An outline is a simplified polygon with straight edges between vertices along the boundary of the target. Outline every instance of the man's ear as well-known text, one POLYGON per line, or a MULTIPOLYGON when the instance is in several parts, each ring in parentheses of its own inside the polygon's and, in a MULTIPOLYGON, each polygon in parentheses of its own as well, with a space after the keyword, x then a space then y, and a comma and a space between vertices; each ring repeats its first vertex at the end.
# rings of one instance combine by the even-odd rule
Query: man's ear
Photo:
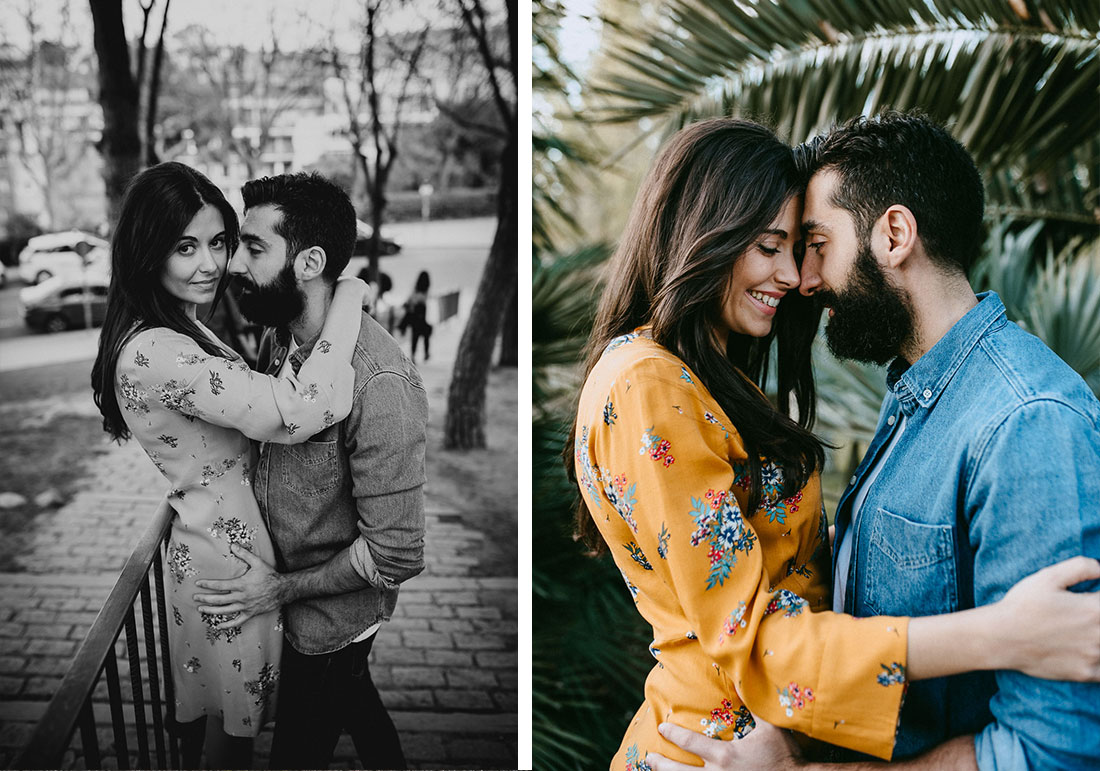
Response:
POLYGON ((318 277, 322 274, 327 263, 327 256, 323 248, 315 245, 299 252, 295 259, 294 270, 296 278, 300 281, 308 281, 318 277))
POLYGON ((917 223, 913 214, 906 206, 896 204, 889 207, 876 222, 873 235, 873 241, 877 241, 875 253, 879 255, 885 267, 897 268, 903 265, 918 245, 917 223))

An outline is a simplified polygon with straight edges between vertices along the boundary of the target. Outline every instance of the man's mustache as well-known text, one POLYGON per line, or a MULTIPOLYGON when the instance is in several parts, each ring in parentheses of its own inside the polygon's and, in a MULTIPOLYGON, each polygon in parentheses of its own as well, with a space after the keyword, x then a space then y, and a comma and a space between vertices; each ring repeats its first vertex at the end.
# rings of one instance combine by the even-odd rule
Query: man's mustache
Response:
POLYGON ((249 292, 256 292, 259 288, 255 283, 248 279, 241 276, 233 276, 232 285, 240 291, 249 292))

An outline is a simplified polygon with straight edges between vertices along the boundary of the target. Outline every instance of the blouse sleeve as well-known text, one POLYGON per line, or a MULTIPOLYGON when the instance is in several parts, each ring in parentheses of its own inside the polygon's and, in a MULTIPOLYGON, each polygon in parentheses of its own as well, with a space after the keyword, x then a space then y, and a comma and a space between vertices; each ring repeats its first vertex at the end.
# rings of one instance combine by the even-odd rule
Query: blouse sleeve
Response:
POLYGON ((772 589, 751 517, 744 515, 733 492, 736 484, 745 485, 747 469, 730 459, 740 444, 706 407, 701 388, 685 368, 673 380, 668 372, 637 371, 618 378, 611 390, 600 428, 605 489, 635 537, 633 542, 609 546, 652 570, 671 589, 706 656, 730 678, 749 711, 771 723, 886 759, 891 757, 904 689, 908 619, 888 617, 860 618, 829 612, 811 613, 805 600, 786 589, 772 589))
POLYGON ((140 412, 148 409, 148 402, 159 402, 163 408, 217 425, 235 428, 249 438, 284 444, 302 443, 321 430, 345 418, 350 411, 354 376, 350 363, 339 359, 324 339, 318 342, 296 376, 275 377, 254 372, 245 362, 209 355, 189 336, 165 328, 141 332, 123 349, 118 362, 120 403, 123 408, 140 412))

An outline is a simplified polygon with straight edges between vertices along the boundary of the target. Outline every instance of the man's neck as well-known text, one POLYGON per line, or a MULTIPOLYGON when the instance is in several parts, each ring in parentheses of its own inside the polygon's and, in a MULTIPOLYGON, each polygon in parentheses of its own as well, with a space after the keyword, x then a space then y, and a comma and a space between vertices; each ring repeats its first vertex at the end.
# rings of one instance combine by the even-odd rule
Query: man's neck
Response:
POLYGON ((925 354, 959 322, 978 302, 969 281, 963 275, 947 276, 939 271, 910 289, 914 315, 914 337, 903 345, 901 354, 912 364, 925 354))
POLYGON ((288 325, 288 329, 298 345, 306 343, 318 336, 324 325, 334 294, 334 288, 320 279, 308 282, 303 288, 304 307, 300 316, 288 325))

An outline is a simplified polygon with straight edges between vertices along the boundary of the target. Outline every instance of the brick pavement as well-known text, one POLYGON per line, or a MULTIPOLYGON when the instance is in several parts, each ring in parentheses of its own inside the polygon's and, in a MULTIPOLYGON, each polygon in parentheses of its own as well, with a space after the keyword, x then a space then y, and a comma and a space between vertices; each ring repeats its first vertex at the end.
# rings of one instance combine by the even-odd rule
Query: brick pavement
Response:
MULTIPOLYGON (((427 538, 425 573, 404 584, 393 621, 383 626, 371 658, 372 675, 398 727, 410 764, 422 768, 516 768, 517 751, 517 585, 515 576, 489 577, 475 575, 477 548, 487 535, 466 525, 455 505, 435 492, 431 480, 426 492, 427 538)), ((42 516, 19 561, 24 573, 0 574, 0 764, 7 768, 60 682, 72 658, 163 493, 163 482, 136 442, 103 450, 90 464, 91 485, 58 511, 42 516)), ((335 768, 354 768, 355 752, 346 735, 338 746, 335 768)), ((105 704, 96 710, 104 753, 112 744, 105 704)), ((265 768, 270 739, 270 728, 256 740, 257 766, 265 768)), ((71 751, 67 762, 81 764, 71 751)))

